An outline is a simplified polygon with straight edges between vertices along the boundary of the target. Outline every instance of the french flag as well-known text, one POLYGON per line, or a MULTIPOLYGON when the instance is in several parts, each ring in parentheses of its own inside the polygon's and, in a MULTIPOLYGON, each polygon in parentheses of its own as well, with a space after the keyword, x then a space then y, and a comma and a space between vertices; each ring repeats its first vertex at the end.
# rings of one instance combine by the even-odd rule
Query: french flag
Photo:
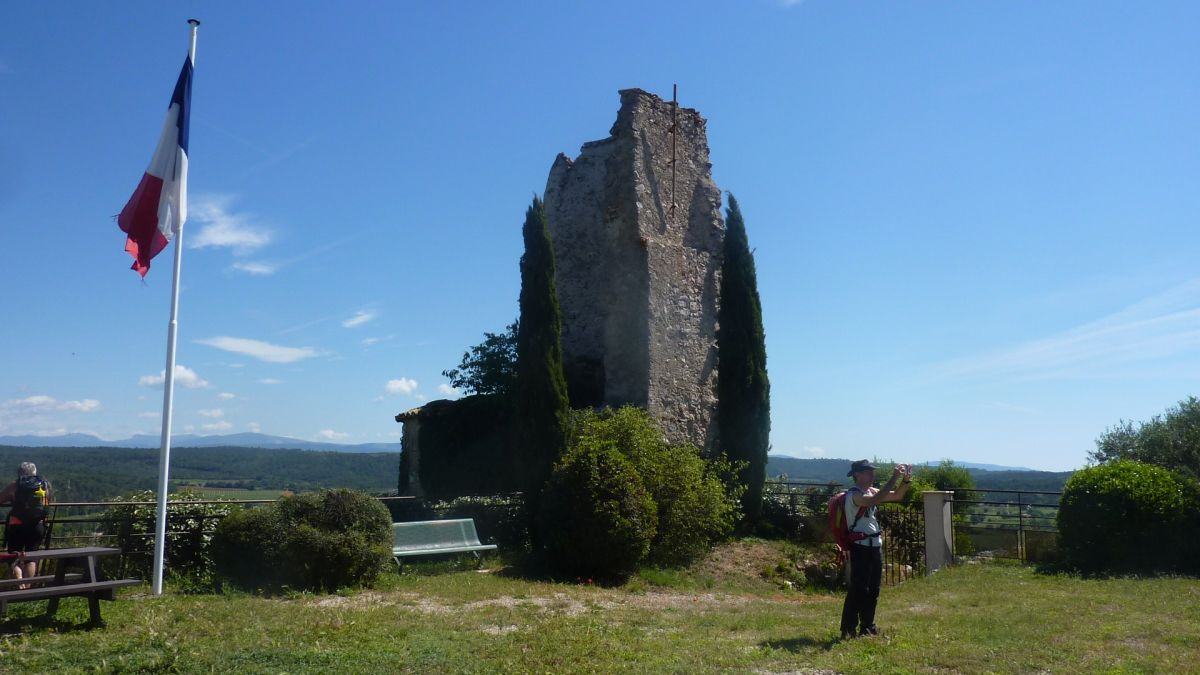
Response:
POLYGON ((128 235, 125 249, 135 260, 131 268, 144 278, 150 267, 150 260, 166 247, 186 222, 187 202, 188 146, 193 66, 190 54, 185 61, 172 95, 158 145, 146 171, 133 194, 118 216, 118 225, 128 235))

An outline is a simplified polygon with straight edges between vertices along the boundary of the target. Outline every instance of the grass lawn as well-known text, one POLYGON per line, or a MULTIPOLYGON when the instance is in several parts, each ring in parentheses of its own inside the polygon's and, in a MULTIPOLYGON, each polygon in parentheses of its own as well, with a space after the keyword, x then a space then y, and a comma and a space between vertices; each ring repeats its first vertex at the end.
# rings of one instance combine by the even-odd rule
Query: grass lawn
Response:
POLYGON ((9 619, 0 625, 0 663, 13 672, 81 671, 396 672, 933 672, 1200 672, 1200 579, 1092 580, 1038 574, 1031 568, 1005 564, 964 565, 884 590, 877 619, 885 635, 844 642, 835 640, 841 596, 786 590, 753 574, 740 579, 728 567, 709 561, 683 573, 647 572, 616 588, 541 582, 506 576, 504 569, 386 573, 376 589, 339 595, 263 599, 240 594, 149 597, 144 589, 103 605, 106 628, 85 631, 86 602, 67 598, 55 623, 38 619, 43 603, 12 606, 9 619))

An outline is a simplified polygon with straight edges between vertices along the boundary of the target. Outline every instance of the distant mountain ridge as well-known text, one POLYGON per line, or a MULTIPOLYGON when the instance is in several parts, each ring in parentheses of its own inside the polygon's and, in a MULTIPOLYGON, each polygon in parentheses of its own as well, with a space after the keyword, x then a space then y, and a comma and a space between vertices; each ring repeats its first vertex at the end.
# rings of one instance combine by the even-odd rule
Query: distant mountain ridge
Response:
MULTIPOLYGON (((955 462, 961 466, 966 467, 979 487, 1005 490, 1060 491, 1066 480, 1073 472, 1053 472, 1007 467, 1000 467, 999 470, 979 467, 999 467, 998 465, 955 462)), ((767 476, 772 479, 783 475, 792 481, 848 484, 846 473, 852 460, 827 458, 800 458, 778 455, 768 455, 767 476)), ((928 462, 928 466, 936 466, 938 462, 928 462)))
MULTIPOLYGON (((248 432, 223 435, 209 435, 181 434, 172 436, 172 448, 195 447, 229 447, 278 448, 358 453, 391 452, 400 452, 400 443, 379 443, 345 444, 321 442, 257 433, 248 432)), ((107 441, 90 434, 74 433, 54 436, 0 436, 0 445, 22 447, 103 447, 126 448, 159 448, 161 438, 157 435, 136 435, 126 439, 107 441)))

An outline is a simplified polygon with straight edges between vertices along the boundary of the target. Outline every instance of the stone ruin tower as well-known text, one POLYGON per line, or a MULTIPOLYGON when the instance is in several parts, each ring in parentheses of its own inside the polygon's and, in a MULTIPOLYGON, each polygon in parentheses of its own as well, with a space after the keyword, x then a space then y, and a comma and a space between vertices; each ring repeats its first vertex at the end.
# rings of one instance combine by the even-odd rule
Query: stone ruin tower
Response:
POLYGON ((551 167, 544 198, 550 234, 555 248, 557 289, 563 317, 562 343, 566 378, 573 407, 632 404, 646 408, 672 443, 691 442, 710 452, 716 443, 717 305, 724 232, 720 191, 712 179, 704 119, 694 110, 676 106, 640 89, 620 90, 621 106, 608 138, 585 143, 574 161, 561 153, 551 167))

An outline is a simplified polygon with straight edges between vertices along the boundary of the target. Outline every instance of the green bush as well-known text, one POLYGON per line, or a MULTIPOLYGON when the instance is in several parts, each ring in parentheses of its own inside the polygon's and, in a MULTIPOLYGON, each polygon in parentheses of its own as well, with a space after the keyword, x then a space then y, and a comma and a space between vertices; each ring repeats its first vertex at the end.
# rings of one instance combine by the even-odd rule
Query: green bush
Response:
POLYGON ((628 459, 654 502, 657 516, 657 527, 646 562, 662 566, 682 566, 704 555, 715 541, 729 534, 738 520, 742 487, 735 481, 730 482, 737 487, 730 491, 722 477, 736 474, 725 459, 706 461, 695 446, 688 445, 670 446, 646 411, 631 405, 616 410, 580 411, 574 414, 570 438, 572 448, 614 448, 628 459))
MULTIPOLYGON (((206 582, 211 572, 213 564, 211 554, 212 531, 219 521, 235 509, 235 505, 218 503, 198 503, 207 500, 200 494, 186 490, 168 494, 167 535, 164 551, 164 569, 173 577, 190 577, 195 581, 206 582)), ((100 529, 103 534, 114 536, 116 545, 123 551, 123 569, 114 571, 123 576, 133 575, 148 579, 152 571, 157 496, 154 491, 147 490, 125 495, 117 499, 121 503, 106 510, 101 517, 100 529)))
POLYGON ((1195 527, 1200 509, 1196 483, 1163 468, 1128 460, 1119 460, 1081 470, 1075 473, 1064 486, 1058 517, 1060 552, 1064 564, 1087 573, 1147 573, 1195 570, 1196 563, 1186 554, 1195 537, 1195 527))
POLYGON ((561 574, 609 579, 626 577, 634 571, 647 554, 656 531, 656 512, 654 502, 630 462, 612 446, 586 445, 569 450, 554 468, 546 485, 541 502, 539 526, 548 565, 561 574))
POLYGON ((287 496, 272 504, 236 513, 222 521, 214 536, 213 555, 218 573, 235 584, 249 590, 275 591, 284 589, 333 590, 341 587, 372 584, 391 553, 391 518, 382 503, 366 494, 349 490, 331 490, 317 493, 287 496))

